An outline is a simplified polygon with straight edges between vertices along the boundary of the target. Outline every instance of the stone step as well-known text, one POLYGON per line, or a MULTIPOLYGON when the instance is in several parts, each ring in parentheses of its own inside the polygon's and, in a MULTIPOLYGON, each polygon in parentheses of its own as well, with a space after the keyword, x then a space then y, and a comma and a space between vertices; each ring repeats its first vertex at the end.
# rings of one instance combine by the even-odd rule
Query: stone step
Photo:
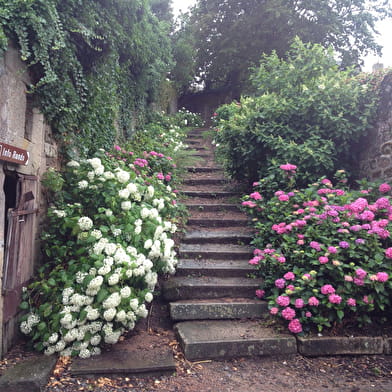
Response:
POLYGON ((232 320, 224 321, 220 320, 218 321, 189 321, 181 322, 175 325, 175 329, 186 358, 191 361, 196 360, 221 359, 225 360, 238 357, 259 356, 286 356, 290 354, 296 354, 297 350, 296 341, 295 337, 288 334, 279 333, 270 328, 263 327, 262 323, 255 321, 236 321, 232 320))
POLYGON ((159 350, 153 348, 147 347, 137 350, 119 350, 116 345, 109 351, 98 356, 87 359, 75 359, 72 364, 71 369, 71 374, 75 376, 97 376, 101 375, 114 376, 124 375, 147 376, 158 376, 171 374, 176 371, 176 364, 174 360, 173 353, 171 348, 160 345, 159 350))
POLYGON ((238 219, 232 218, 234 219, 216 217, 218 218, 213 218, 207 217, 209 218, 189 218, 187 222, 188 226, 211 227, 243 227, 248 225, 248 221, 246 217, 242 217, 238 219))
POLYGON ((182 258, 190 258, 199 259, 203 258, 207 259, 224 260, 228 259, 235 260, 241 260, 248 261, 252 256, 252 248, 248 246, 238 245, 234 245, 232 244, 223 246, 220 244, 181 244, 179 250, 179 256, 182 258))
POLYGON ((185 169, 190 172, 197 173, 204 173, 219 172, 223 172, 223 169, 219 167, 215 166, 207 167, 208 166, 198 167, 190 166, 192 167, 186 167, 185 169))
POLYGON ((192 144, 184 150, 191 151, 210 151, 210 149, 209 149, 203 145, 199 145, 201 144, 198 142, 194 143, 190 143, 192 144))
POLYGON ((188 231, 182 239, 182 243, 189 243, 198 244, 205 243, 234 244, 242 243, 249 244, 252 238, 252 232, 248 231, 248 232, 221 230, 217 231, 199 230, 193 231, 188 231))
POLYGON ((185 189, 181 191, 185 196, 189 197, 210 198, 226 198, 239 196, 239 192, 232 192, 215 190, 207 191, 201 191, 186 189, 185 189))
POLYGON ((198 152, 192 153, 191 151, 190 156, 200 158, 211 158, 212 160, 213 156, 213 153, 208 153, 198 152))
POLYGON ((202 185, 221 185, 226 184, 230 181, 226 180, 228 179, 216 177, 214 178, 197 178, 187 179, 183 181, 184 186, 185 185, 195 186, 202 185))
POLYGON ((240 204, 224 203, 208 204, 192 203, 192 199, 191 201, 185 202, 185 204, 188 210, 194 211, 195 210, 200 211, 211 212, 228 211, 232 211, 236 212, 240 211, 240 204))
POLYGON ((220 298, 222 299, 204 300, 184 300, 170 303, 169 305, 171 318, 176 321, 185 320, 210 320, 231 319, 260 318, 268 314, 268 304, 264 301, 242 298, 237 298, 233 299, 229 298, 220 298))
POLYGON ((247 262, 242 260, 213 260, 203 259, 199 260, 191 259, 180 259, 176 268, 176 276, 189 276, 193 275, 200 276, 232 277, 246 277, 249 273, 255 272, 255 268, 247 262))
POLYGON ((255 292, 260 286, 262 282, 262 279, 258 279, 231 277, 226 278, 212 277, 172 277, 163 284, 163 295, 166 300, 171 301, 190 299, 205 299, 229 297, 232 298, 240 297, 249 298, 255 298, 255 292))

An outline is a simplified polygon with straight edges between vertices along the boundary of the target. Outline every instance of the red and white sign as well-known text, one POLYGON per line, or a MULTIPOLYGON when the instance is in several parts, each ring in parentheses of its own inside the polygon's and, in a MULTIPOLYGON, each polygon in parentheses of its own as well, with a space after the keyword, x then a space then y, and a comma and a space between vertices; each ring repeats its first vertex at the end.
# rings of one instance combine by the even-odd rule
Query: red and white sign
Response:
POLYGON ((0 142, 0 161, 4 161, 22 165, 26 165, 28 164, 29 156, 29 152, 23 149, 0 142))

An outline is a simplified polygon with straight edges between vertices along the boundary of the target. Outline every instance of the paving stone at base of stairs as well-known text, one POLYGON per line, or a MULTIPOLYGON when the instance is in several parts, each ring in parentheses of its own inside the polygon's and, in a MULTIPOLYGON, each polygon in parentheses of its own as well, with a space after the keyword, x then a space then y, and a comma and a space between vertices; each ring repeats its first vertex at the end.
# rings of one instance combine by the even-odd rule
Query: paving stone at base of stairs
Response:
POLYGON ((232 277, 228 278, 210 277, 172 277, 164 283, 162 289, 164 298, 169 301, 172 301, 188 299, 197 299, 220 298, 226 297, 233 298, 243 297, 246 298, 255 298, 255 292, 260 286, 262 282, 262 279, 256 279, 232 277))
POLYGON ((126 351, 110 351, 95 357, 83 360, 79 358, 72 363, 71 374, 77 376, 86 375, 84 376, 99 375, 127 375, 150 376, 154 376, 170 374, 176 371, 176 365, 173 356, 172 350, 168 347, 167 349, 152 350, 138 350, 134 352, 126 351))
POLYGON ((268 304, 264 301, 242 298, 221 298, 223 299, 209 300, 191 300, 174 302, 169 304, 171 318, 176 321, 183 320, 205 320, 228 319, 233 319, 260 318, 268 314, 268 304))
POLYGON ((46 385, 57 361, 57 356, 43 356, 22 362, 7 370, 0 378, 0 392, 41 392, 46 385))
POLYGON ((298 343, 298 352, 305 356, 318 356, 341 355, 365 355, 384 354, 384 339, 381 337, 308 337, 297 337, 298 343))
POLYGON ((219 321, 188 321, 179 323, 175 325, 175 330, 187 360, 227 359, 239 357, 256 356, 277 356, 295 354, 297 353, 296 338, 290 335, 277 333, 273 329, 264 327, 259 322, 253 321, 232 321, 221 320, 219 321))

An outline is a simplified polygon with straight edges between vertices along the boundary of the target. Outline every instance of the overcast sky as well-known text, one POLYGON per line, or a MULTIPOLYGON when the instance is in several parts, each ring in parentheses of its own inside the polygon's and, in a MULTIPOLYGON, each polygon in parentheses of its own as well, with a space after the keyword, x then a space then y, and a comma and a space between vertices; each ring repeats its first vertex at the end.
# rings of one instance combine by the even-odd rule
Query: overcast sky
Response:
MULTIPOLYGON (((381 35, 377 39, 378 43, 383 46, 383 57, 369 56, 365 58, 365 65, 364 70, 368 72, 372 70, 372 65, 378 62, 382 63, 386 67, 392 67, 392 18, 378 23, 377 28, 381 35)), ((175 15, 178 15, 180 11, 184 12, 187 11, 188 7, 195 4, 196 0, 172 0, 173 7, 175 15)))

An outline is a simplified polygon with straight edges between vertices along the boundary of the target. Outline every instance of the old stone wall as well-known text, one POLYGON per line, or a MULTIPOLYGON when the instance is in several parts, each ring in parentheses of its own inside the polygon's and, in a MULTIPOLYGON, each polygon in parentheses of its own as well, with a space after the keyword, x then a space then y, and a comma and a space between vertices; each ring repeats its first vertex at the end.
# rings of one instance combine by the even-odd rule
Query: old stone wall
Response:
POLYGON ((361 142, 362 148, 359 154, 360 170, 361 176, 372 180, 382 179, 384 181, 392 182, 392 70, 385 77, 381 84, 380 93, 380 99, 377 116, 377 120, 375 125, 365 139, 361 142))
MULTIPOLYGON (((4 286, 7 256, 6 245, 5 241, 7 236, 7 210, 19 193, 25 189, 20 182, 28 179, 34 198, 28 205, 33 205, 36 212, 29 217, 31 225, 27 233, 23 233, 23 238, 15 243, 7 244, 14 248, 23 243, 26 249, 17 249, 17 254, 26 259, 28 266, 16 266, 24 269, 20 275, 27 280, 32 275, 38 251, 38 235, 40 219, 44 212, 44 201, 41 194, 40 179, 49 166, 58 166, 57 146, 52 138, 50 129, 39 110, 33 107, 31 98, 27 92, 27 87, 31 82, 28 70, 25 65, 20 59, 19 51, 14 47, 10 46, 8 51, 4 55, 0 55, 0 142, 25 150, 29 152, 29 160, 26 166, 0 160, 0 278, 0 340, 0 356, 6 352, 14 341, 17 335, 17 314, 10 317, 6 307, 6 297, 9 293, 4 286), (7 311, 8 317, 4 316, 7 311)), ((16 299, 20 294, 21 287, 17 287, 12 294, 16 299)), ((21 228, 25 221, 23 216, 17 221, 21 228)))

